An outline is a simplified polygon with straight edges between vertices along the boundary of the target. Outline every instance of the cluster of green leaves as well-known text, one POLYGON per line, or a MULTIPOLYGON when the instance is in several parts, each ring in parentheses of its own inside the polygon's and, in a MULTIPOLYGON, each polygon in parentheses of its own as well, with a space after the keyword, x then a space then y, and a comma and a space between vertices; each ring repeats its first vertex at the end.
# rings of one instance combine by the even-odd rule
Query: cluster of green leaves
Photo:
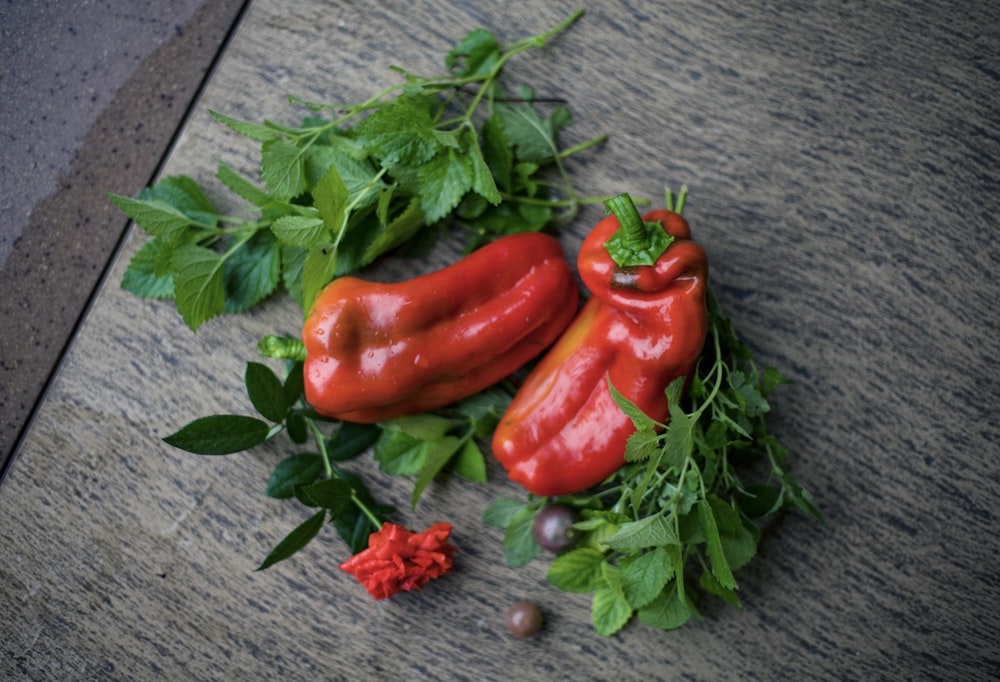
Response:
POLYGON ((260 565, 259 571, 293 555, 316 537, 328 521, 354 554, 368 547, 368 538, 395 510, 393 506, 377 503, 359 475, 346 469, 343 464, 371 450, 383 473, 416 478, 411 503, 414 507, 430 482, 451 471, 476 483, 486 483, 486 466, 481 443, 489 439, 511 396, 500 388, 488 389, 446 409, 375 424, 361 424, 331 420, 315 412, 304 400, 303 367, 299 344, 292 340, 268 336, 258 345, 262 355, 285 358, 286 373, 284 381, 266 364, 249 361, 243 378, 249 399, 258 416, 220 414, 197 418, 164 439, 170 445, 198 455, 229 455, 250 450, 285 432, 294 445, 314 444, 315 448, 284 457, 269 476, 264 493, 274 499, 294 499, 313 512, 273 548, 260 565))
MULTIPOLYGON (((635 616, 645 625, 666 630, 676 629, 698 614, 698 597, 708 593, 740 607, 734 573, 754 558, 763 528, 781 510, 792 506, 819 520, 823 516, 786 468, 789 452, 771 433, 766 422, 771 394, 785 380, 775 368, 759 370, 748 347, 741 341, 709 291, 709 336, 686 396, 682 398, 684 379, 675 380, 667 389, 671 415, 666 425, 652 420, 610 386, 616 401, 637 427, 627 444, 625 465, 596 490, 557 499, 581 511, 582 544, 556 556, 548 568, 547 581, 563 591, 592 594, 592 618, 596 631, 606 637, 618 631, 635 616)), ((487 506, 482 520, 488 525, 504 529, 504 556, 510 566, 524 566, 542 551, 532 532, 534 517, 549 500, 535 497, 525 502, 499 496, 487 506)))
POLYGON ((579 11, 551 30, 502 47, 487 29, 473 30, 446 56, 444 76, 422 77, 397 68, 404 81, 359 104, 327 105, 290 99, 311 109, 299 126, 241 121, 213 112, 214 117, 236 132, 260 143, 260 178, 247 178, 222 162, 216 178, 249 206, 251 218, 221 215, 194 180, 182 175, 166 177, 134 198, 111 194, 110 200, 153 237, 133 256, 121 286, 139 296, 174 300, 179 313, 191 330, 220 314, 246 311, 282 287, 305 309, 330 279, 359 270, 387 251, 420 253, 451 224, 467 229, 467 249, 514 232, 539 230, 572 217, 581 202, 600 200, 579 197, 563 165, 568 157, 602 141, 604 135, 567 149, 560 146, 559 133, 573 121, 568 108, 559 105, 546 112, 529 86, 508 97, 498 79, 507 60, 528 49, 541 46, 583 14, 579 11))

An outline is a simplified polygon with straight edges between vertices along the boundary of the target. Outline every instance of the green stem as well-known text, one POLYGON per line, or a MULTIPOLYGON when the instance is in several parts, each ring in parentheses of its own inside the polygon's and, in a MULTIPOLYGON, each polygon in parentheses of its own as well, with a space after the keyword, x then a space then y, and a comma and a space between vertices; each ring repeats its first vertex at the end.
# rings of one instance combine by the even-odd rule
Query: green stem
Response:
POLYGON ((647 231, 644 227, 644 223, 631 197, 626 192, 612 197, 605 202, 606 207, 618 220, 620 226, 619 233, 622 246, 635 251, 643 249, 647 242, 647 231))
MULTIPOLYGON (((329 455, 326 442, 326 438, 313 419, 306 418, 306 422, 316 441, 324 467, 325 474, 328 479, 333 478, 336 474, 334 467, 332 465, 329 455)), ((381 528, 382 524, 382 520, 359 498, 353 487, 351 487, 351 501, 369 520, 375 528, 381 528)))

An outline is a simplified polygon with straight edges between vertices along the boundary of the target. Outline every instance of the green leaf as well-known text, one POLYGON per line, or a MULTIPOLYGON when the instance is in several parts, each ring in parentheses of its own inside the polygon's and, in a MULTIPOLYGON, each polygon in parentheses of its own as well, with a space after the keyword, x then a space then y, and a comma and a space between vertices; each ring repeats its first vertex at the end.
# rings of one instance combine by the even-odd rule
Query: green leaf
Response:
POLYGON ((380 471, 390 475, 403 476, 413 476, 418 474, 424 465, 426 458, 425 441, 408 434, 396 422, 388 422, 385 426, 383 431, 375 445, 373 456, 378 465, 380 471))
POLYGON ((302 290, 302 304, 304 309, 308 309, 317 295, 334 277, 336 271, 337 257, 337 250, 331 243, 321 243, 310 248, 305 256, 302 268, 301 284, 302 290))
POLYGON ((357 158, 354 153, 343 148, 344 138, 338 136, 330 139, 336 140, 336 147, 329 144, 315 144, 306 149, 305 168, 308 187, 317 187, 331 169, 335 169, 347 191, 345 203, 356 202, 356 206, 365 206, 376 201, 380 190, 384 185, 377 177, 378 173, 370 161, 363 157, 357 158))
POLYGON ((321 456, 314 453, 300 453, 289 457, 281 461, 275 468, 269 478, 265 493, 269 497, 280 499, 287 499, 292 497, 296 486, 307 484, 316 480, 325 468, 321 456))
POLYGON ((272 223, 271 229, 275 236, 285 244, 305 248, 311 247, 323 241, 329 241, 331 236, 326 224, 322 218, 293 215, 280 217, 272 223))
POLYGON ((629 417, 638 431, 644 431, 654 429, 656 422, 639 409, 640 408, 618 391, 611 381, 610 376, 606 378, 612 398, 617 406, 629 417))
POLYGON ((160 199, 134 199, 109 193, 108 199, 125 213, 132 220, 153 237, 159 237, 170 243, 176 243, 191 224, 191 219, 180 210, 160 199))
POLYGON ((262 125, 250 123, 226 116, 215 111, 209 110, 209 114, 236 132, 247 137, 260 141, 266 141, 280 139, 280 134, 272 128, 262 125))
POLYGON ((731 385, 741 398, 743 410, 746 416, 751 419, 764 415, 770 411, 770 405, 761 393, 754 381, 744 372, 737 370, 730 374, 731 385))
POLYGON ((484 123, 481 131, 483 143, 482 154, 485 161, 489 167, 496 183, 502 191, 510 193, 513 189, 513 178, 514 156, 513 151, 507 139, 502 120, 498 115, 493 114, 484 123))
MULTIPOLYGON (((726 502, 713 495, 709 497, 708 501, 717 523, 723 553, 730 568, 734 571, 743 567, 749 563, 756 554, 759 538, 759 531, 751 524, 745 523, 738 512, 726 502)), ((725 587, 725 580, 720 580, 725 587)))
POLYGON ((633 610, 627 599, 619 592, 609 587, 600 587, 594 591, 591 607, 592 620, 596 631, 601 636, 608 637, 616 633, 629 621, 633 614, 633 610))
POLYGON ((635 431, 628 439, 626 443, 625 456, 625 462, 631 462, 645 461, 651 458, 657 451, 660 445, 660 436, 654 429, 650 428, 635 431))
POLYGON ((711 562, 712 573, 723 587, 727 589, 732 589, 736 588, 736 582, 724 552, 715 517, 710 504, 704 499, 699 501, 697 506, 699 522, 706 538, 708 556, 711 562))
POLYGON ((309 251, 308 249, 283 245, 281 249, 282 277, 282 282, 291 297, 298 303, 301 308, 305 309, 303 283, 305 262, 309 251))
POLYGON ((468 128, 463 134, 463 143, 468 159, 472 177, 471 188, 480 196, 484 198, 492 205, 498 205, 502 200, 498 187, 481 149, 478 137, 474 128, 468 128))
POLYGON ((263 142, 261 155, 262 178, 270 191, 272 197, 281 200, 290 200, 300 195, 307 189, 304 170, 304 158, 302 150, 292 144, 279 139, 274 139, 263 142))
POLYGON ((640 622, 647 626, 667 631, 676 629, 684 625, 693 616, 693 611, 689 605, 679 597, 677 589, 665 589, 655 600, 638 611, 638 618, 640 622))
POLYGON ((677 403, 669 403, 670 419, 663 440, 661 466, 666 467, 681 467, 693 451, 694 445, 693 431, 695 422, 677 403))
POLYGON ((229 313, 239 313, 250 309, 269 296, 277 289, 280 278, 281 264, 281 248, 274 236, 269 231, 259 231, 240 247, 226 255, 223 272, 223 285, 225 293, 225 301, 224 312, 229 313))
POLYGON ((414 485, 411 498, 411 506, 416 507, 418 500, 429 483, 440 473, 462 445, 462 441, 458 438, 453 436, 446 436, 436 441, 425 441, 424 445, 425 453, 424 463, 417 475, 414 485))
POLYGON ((159 238, 154 238, 146 242, 131 259, 127 269, 122 278, 121 285, 123 289, 139 297, 158 299, 171 299, 174 295, 173 277, 170 273, 160 274, 156 273, 157 263, 166 254, 171 255, 174 247, 159 238))
POLYGON ((699 576, 699 586, 703 591, 721 598, 731 605, 738 608, 742 607, 741 601, 734 589, 724 587, 710 571, 706 569, 699 576))
POLYGON ((232 191, 255 206, 261 207, 267 204, 269 199, 266 193, 250 181, 238 173, 231 167, 224 162, 220 162, 216 175, 217 179, 232 191))
POLYGON ((340 510, 351 504, 351 497, 352 489, 349 483, 338 478, 329 478, 323 480, 299 485, 294 488, 294 495, 301 502, 307 506, 314 507, 321 507, 329 510, 332 515, 336 515, 340 510))
POLYGON ((446 55, 445 64, 448 70, 460 77, 488 76, 496 67, 501 56, 500 46, 492 33, 482 28, 477 28, 467 34, 459 44, 446 55))
POLYGON ((661 514, 656 514, 635 521, 622 524, 614 535, 608 538, 605 542, 611 548, 622 551, 632 551, 664 545, 679 545, 680 541, 674 528, 666 517, 661 514))
POLYGON ((378 440, 383 430, 378 424, 361 424, 349 422, 342 422, 333 436, 329 441, 327 447, 327 452, 331 461, 342 462, 358 456, 373 446, 378 440))
POLYGON ((421 186, 420 201, 422 210, 428 223, 432 223, 448 215, 459 203, 461 199, 471 188, 473 179, 468 157, 452 149, 447 149, 417 168, 417 176, 421 186))
POLYGON ((363 264, 368 264, 376 258, 392 249, 397 247, 414 237, 425 224, 425 217, 420 205, 419 198, 414 197, 391 221, 384 225, 380 225, 376 233, 365 249, 362 259, 363 264))
POLYGON ((283 385, 281 381, 271 369, 265 365, 257 362, 248 362, 245 372, 245 383, 250 400, 256 410, 263 416, 273 422, 283 422, 288 412, 288 407, 283 385))
POLYGON ((541 548, 534 536, 534 519, 539 507, 534 505, 527 505, 515 513, 506 527, 503 544, 503 552, 505 560, 508 566, 515 568, 526 565, 541 552, 541 548))
POLYGON ((547 581, 558 589, 568 592, 577 593, 586 593, 594 591, 604 584, 603 569, 606 559, 604 554, 596 549, 588 547, 582 547, 560 554, 555 557, 546 574, 547 581))
POLYGON ((542 119, 530 103, 534 98, 534 89, 522 87, 519 94, 520 98, 527 101, 521 104, 499 103, 496 108, 497 113, 503 121, 504 129, 511 144, 515 148, 518 158, 523 161, 538 162, 550 159, 558 154, 558 147, 555 140, 555 131, 551 121, 542 119))
POLYGON ((194 420, 175 433, 163 438, 165 442, 175 447, 195 454, 210 455, 225 455, 247 450, 266 441, 271 433, 272 427, 261 420, 252 417, 237 415, 213 415, 194 420))
MULTIPOLYGON (((347 545, 353 555, 367 548, 370 534, 378 530, 382 523, 376 525, 369 519, 368 515, 361 511, 358 505, 353 504, 344 507, 331 517, 339 536, 347 545)), ((384 515, 392 511, 392 507, 377 504, 359 477, 349 472, 335 467, 335 474, 337 478, 348 483, 351 487, 360 503, 370 510, 380 519, 384 521, 384 515)))
MULTIPOLYGON (((289 366, 283 386, 283 391, 285 395, 286 408, 290 410, 304 398, 304 359, 296 359, 296 361, 291 363, 285 363, 289 366)), ((299 339, 293 339, 295 342, 299 339)))
POLYGON ((486 525, 495 528, 506 529, 518 514, 524 509, 530 505, 520 501, 502 496, 498 496, 490 500, 484 509, 482 516, 482 522, 486 525))
POLYGON ((348 190, 338 171, 336 166, 330 166, 327 172, 318 182, 312 191, 314 203, 330 234, 334 235, 334 242, 338 241, 341 233, 346 228, 348 209, 348 190))
POLYGON ((355 127, 355 138, 357 142, 382 159, 386 166, 403 165, 417 166, 433 158, 439 147, 439 143, 434 133, 435 125, 431 117, 428 99, 402 96, 392 103, 374 112, 355 127))
POLYGON ((324 523, 327 511, 322 510, 312 516, 289 533, 267 556, 262 563, 256 570, 264 570, 277 563, 290 557, 307 545, 320 531, 324 523))
POLYGON ((177 309, 186 324, 194 331, 204 322, 225 312, 224 261, 221 254, 204 247, 189 244, 180 247, 174 252, 173 263, 174 271, 175 301, 177 309))
POLYGON ((662 547, 658 547, 653 550, 623 558, 620 563, 620 574, 623 591, 630 605, 636 608, 640 608, 652 602, 660 593, 673 576, 672 564, 668 552, 662 547))
POLYGON ((483 484, 487 483, 487 474, 484 453, 472 439, 465 441, 455 460, 454 469, 458 475, 472 482, 483 484))
POLYGON ((393 421, 393 425, 408 435, 421 440, 438 440, 449 432, 457 424, 454 420, 430 413, 421 413, 423 414, 402 416, 393 421))

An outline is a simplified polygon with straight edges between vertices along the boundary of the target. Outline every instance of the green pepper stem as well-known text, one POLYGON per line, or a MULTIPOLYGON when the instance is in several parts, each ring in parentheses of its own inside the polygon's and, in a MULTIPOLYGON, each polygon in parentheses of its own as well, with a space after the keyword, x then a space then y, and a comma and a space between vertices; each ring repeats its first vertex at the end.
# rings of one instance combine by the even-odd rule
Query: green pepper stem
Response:
POLYGON ((608 211, 617 217, 620 227, 620 232, 623 246, 635 250, 643 249, 647 241, 647 234, 641 217, 631 197, 626 193, 621 193, 605 201, 605 205, 608 211))

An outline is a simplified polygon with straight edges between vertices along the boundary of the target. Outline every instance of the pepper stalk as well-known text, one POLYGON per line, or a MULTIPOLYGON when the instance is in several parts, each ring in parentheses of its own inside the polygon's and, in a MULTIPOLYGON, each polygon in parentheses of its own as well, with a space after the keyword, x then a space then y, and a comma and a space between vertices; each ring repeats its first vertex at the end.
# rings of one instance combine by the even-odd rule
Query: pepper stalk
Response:
MULTIPOLYGON (((676 239, 664 230, 661 223, 643 220, 629 194, 623 192, 604 201, 607 212, 614 215, 618 220, 620 227, 605 245, 611 258, 619 268, 630 268, 640 266, 652 266, 676 239)), ((682 187, 677 203, 677 209, 682 208, 687 189, 682 187)), ((667 210, 674 210, 672 194, 667 189, 667 210)))

